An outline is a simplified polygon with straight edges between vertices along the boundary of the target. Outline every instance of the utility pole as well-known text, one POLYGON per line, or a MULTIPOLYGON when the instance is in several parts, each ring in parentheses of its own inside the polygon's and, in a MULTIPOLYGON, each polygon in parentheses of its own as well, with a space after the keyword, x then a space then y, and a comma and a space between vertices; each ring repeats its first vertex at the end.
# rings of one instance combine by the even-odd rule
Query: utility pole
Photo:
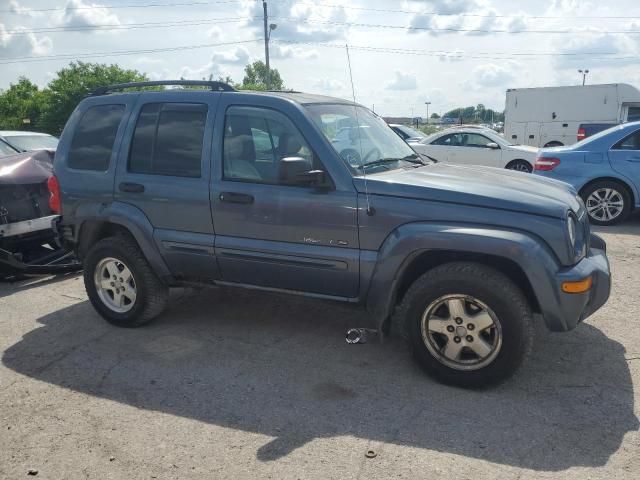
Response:
POLYGON ((269 49, 269 38, 268 19, 267 4, 266 0, 263 0, 263 9, 264 31, 265 53, 266 75, 265 81, 267 90, 271 89, 270 88, 270 72, 269 49))
POLYGON ((425 103, 427 111, 427 118, 426 122, 428 125, 430 121, 429 112, 429 107, 431 103, 432 102, 429 101, 425 102, 425 103))

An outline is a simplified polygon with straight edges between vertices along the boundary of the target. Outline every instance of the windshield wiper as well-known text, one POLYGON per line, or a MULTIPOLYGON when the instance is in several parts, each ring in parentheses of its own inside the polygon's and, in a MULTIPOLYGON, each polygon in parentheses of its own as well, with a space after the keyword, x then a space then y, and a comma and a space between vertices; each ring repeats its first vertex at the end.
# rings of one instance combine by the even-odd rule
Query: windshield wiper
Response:
POLYGON ((387 164, 390 163, 395 163, 400 161, 404 161, 410 163, 420 165, 425 165, 425 164, 416 153, 414 153, 404 157, 398 158, 387 157, 385 158, 381 158, 377 160, 363 164, 362 167, 367 167, 387 164))

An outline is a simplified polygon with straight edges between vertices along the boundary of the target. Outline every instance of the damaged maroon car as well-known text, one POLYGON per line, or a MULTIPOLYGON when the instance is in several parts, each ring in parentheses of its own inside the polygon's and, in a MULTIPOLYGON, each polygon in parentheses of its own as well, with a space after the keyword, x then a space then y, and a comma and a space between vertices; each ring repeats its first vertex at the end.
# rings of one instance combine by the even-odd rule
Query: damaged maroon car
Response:
POLYGON ((52 165, 54 152, 49 149, 0 157, 0 279, 26 273, 57 273, 77 269, 78 265, 71 255, 64 251, 58 242, 55 227, 59 203, 57 188, 52 172, 52 165))

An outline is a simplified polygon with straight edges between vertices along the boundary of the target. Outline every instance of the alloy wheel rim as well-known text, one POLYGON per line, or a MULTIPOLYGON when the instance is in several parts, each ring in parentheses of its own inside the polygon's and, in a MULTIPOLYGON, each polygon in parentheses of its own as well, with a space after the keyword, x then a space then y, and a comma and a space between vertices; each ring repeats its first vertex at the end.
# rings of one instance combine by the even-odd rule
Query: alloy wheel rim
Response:
POLYGON ((586 206, 589 216, 596 220, 607 222, 615 219, 622 214, 624 207, 624 200, 622 194, 613 188, 602 188, 596 190, 589 195, 586 202, 586 206))
POLYGON ((516 163, 509 168, 512 170, 519 171, 529 173, 531 172, 531 168, 529 168, 529 166, 522 162, 518 162, 516 163))
POLYGON ((433 357, 446 366, 456 370, 468 371, 481 369, 491 363, 499 353, 502 345, 502 329, 498 317, 488 306, 476 298, 468 295, 455 294, 443 296, 433 301, 425 310, 422 317, 421 328, 423 342, 433 357))
POLYGON ((137 291, 135 279, 131 271, 124 262, 112 257, 108 257, 101 260, 97 265, 94 272, 94 282, 99 297, 103 304, 113 311, 119 313, 125 313, 132 309, 135 303, 137 296, 137 291))

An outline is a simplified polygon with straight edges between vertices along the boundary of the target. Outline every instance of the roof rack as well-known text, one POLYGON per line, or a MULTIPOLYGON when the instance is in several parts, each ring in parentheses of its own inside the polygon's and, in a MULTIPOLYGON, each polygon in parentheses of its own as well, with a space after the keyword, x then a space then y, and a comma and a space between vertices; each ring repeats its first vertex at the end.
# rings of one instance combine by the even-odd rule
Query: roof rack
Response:
POLYGON ((92 91, 88 96, 97 96, 104 95, 110 92, 132 88, 156 86, 174 85, 191 86, 199 86, 208 87, 213 91, 236 91, 233 87, 227 83, 216 81, 192 80, 162 80, 160 81, 150 81, 123 83, 100 87, 92 91))

